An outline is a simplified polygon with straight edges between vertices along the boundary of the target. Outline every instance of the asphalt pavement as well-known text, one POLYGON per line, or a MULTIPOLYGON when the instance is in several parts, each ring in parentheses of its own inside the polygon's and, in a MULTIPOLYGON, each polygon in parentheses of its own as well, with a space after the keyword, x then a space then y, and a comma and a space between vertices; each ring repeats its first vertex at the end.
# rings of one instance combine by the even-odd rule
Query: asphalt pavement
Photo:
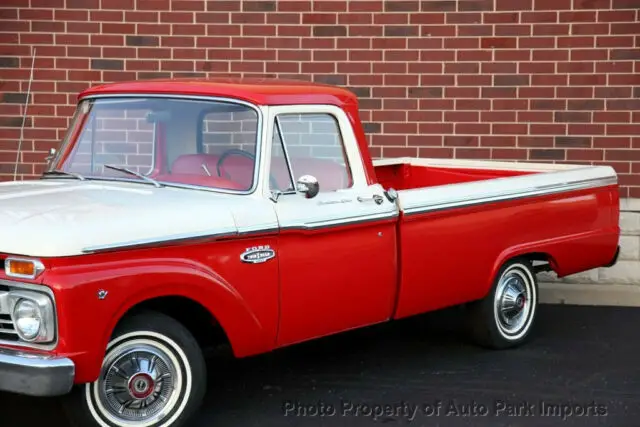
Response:
MULTIPOLYGON (((210 366, 209 390, 201 414, 191 427, 312 426, 372 426, 377 425, 513 427, 576 426, 640 427, 640 308, 588 307, 542 305, 538 324, 531 342, 517 350, 491 351, 472 346, 465 337, 460 310, 447 310, 345 333, 297 345, 268 354, 240 360, 219 360, 210 366)), ((34 399, 0 393, 0 427, 65 426, 64 420, 55 399, 34 399)))

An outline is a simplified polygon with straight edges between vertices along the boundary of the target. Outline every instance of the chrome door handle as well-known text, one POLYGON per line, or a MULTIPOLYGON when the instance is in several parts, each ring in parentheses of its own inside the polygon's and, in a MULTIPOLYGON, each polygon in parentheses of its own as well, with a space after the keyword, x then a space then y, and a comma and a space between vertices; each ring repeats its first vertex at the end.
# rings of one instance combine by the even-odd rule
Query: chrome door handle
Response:
POLYGON ((379 205, 383 203, 383 197, 379 195, 374 195, 371 197, 366 197, 368 198, 358 196, 357 199, 360 202, 370 202, 372 201, 379 205))

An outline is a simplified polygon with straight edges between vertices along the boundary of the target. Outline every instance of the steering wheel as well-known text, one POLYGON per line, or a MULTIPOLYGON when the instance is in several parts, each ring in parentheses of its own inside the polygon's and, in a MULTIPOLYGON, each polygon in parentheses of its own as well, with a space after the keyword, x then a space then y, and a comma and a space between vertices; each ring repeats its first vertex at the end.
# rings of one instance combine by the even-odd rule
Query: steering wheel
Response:
MULTIPOLYGON (((217 161, 216 168, 218 176, 222 177, 221 167, 223 162, 228 157, 232 155, 237 155, 245 157, 254 161, 256 160, 256 156, 250 153, 243 150, 232 148, 234 149, 229 149, 224 152, 217 161)), ((269 181, 272 188, 275 189, 280 190, 279 186, 274 176, 270 172, 269 177, 269 181)))

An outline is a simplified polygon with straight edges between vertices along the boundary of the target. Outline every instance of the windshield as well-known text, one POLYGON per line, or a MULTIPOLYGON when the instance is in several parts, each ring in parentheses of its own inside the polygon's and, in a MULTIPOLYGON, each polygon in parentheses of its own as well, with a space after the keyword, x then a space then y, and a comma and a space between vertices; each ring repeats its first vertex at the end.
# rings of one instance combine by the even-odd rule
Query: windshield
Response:
POLYGON ((56 157, 52 162, 48 172, 57 171, 60 177, 62 172, 79 175, 86 179, 131 180, 147 184, 155 183, 204 187, 223 190, 247 192, 254 189, 258 148, 259 118, 257 110, 249 106, 233 102, 206 100, 174 99, 165 97, 108 97, 81 101, 69 127, 68 133, 56 157))

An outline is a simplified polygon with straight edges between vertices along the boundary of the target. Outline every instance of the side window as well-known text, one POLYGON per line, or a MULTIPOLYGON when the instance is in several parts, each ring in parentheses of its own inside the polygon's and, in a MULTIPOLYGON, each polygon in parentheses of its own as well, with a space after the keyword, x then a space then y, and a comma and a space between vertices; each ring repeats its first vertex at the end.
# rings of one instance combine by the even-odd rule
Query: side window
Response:
POLYGON ((305 114, 283 114, 276 117, 272 146, 271 173, 270 186, 272 190, 276 182, 280 191, 289 191, 295 188, 291 180, 287 163, 287 158, 292 171, 293 178, 297 179, 304 175, 312 175, 318 180, 321 192, 333 191, 352 187, 352 177, 338 123, 332 115, 325 113, 307 113, 305 114))

